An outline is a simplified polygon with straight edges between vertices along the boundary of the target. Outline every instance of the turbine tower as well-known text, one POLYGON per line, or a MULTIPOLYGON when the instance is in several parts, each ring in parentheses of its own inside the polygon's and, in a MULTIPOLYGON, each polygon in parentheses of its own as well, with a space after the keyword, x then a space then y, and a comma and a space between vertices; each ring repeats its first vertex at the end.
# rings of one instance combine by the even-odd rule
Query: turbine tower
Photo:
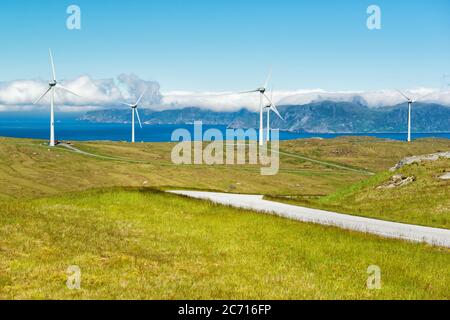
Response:
POLYGON ((121 104, 128 106, 131 108, 132 116, 132 131, 131 142, 134 143, 135 141, 135 114, 136 114, 140 127, 142 130, 142 126, 138 111, 138 105, 140 102, 145 93, 145 90, 134 104, 122 103, 121 104))
POLYGON ((418 101, 421 100, 425 99, 424 98, 434 94, 436 93, 433 91, 420 97, 416 99, 413 99, 408 96, 401 91, 397 89, 395 90, 400 93, 406 100, 408 103, 408 134, 407 141, 410 142, 411 142, 411 121, 412 105, 418 101))
POLYGON ((411 142, 411 114, 412 104, 416 102, 416 101, 407 96, 402 92, 400 90, 396 89, 406 100, 408 103, 408 132, 407 141, 410 142, 411 142))
POLYGON ((265 107, 267 111, 267 121, 266 138, 266 142, 269 142, 270 140, 270 106, 267 106, 265 107))
POLYGON ((32 103, 37 104, 46 94, 50 92, 50 137, 49 146, 53 147, 55 145, 54 122, 54 94, 56 88, 61 89, 76 96, 80 96, 78 94, 66 88, 58 83, 56 79, 56 74, 53 59, 52 52, 49 48, 49 54, 52 72, 52 80, 49 81, 49 85, 47 89, 32 103))
MULTIPOLYGON (((270 112, 271 110, 278 114, 279 115, 278 111, 275 105, 274 103, 273 105, 273 90, 272 88, 271 92, 269 104, 265 106, 265 108, 267 112, 267 124, 266 141, 269 142, 270 140, 270 112)), ((280 115, 281 119, 284 119, 281 117, 280 115)))
POLYGON ((269 83, 271 76, 271 71, 270 71, 266 80, 262 86, 256 89, 252 90, 239 92, 239 94, 253 93, 257 92, 259 93, 260 101, 260 120, 259 125, 260 123, 259 130, 259 145, 263 145, 264 140, 263 127, 263 115, 264 109, 263 105, 264 101, 264 98, 268 100, 270 104, 270 109, 274 111, 280 119, 284 120, 283 119, 276 108, 275 109, 274 105, 269 97, 265 94, 267 86, 269 83))

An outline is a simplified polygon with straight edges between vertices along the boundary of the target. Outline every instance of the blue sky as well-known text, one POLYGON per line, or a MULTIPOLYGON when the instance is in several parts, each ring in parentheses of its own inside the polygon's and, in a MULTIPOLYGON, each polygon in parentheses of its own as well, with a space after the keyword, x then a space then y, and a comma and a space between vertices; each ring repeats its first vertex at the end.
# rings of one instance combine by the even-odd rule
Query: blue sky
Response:
POLYGON ((95 78, 112 78, 121 73, 134 73, 144 79, 158 81, 163 91, 176 90, 234 90, 251 88, 264 80, 270 66, 273 67, 273 83, 276 89, 291 90, 305 88, 321 88, 325 90, 374 90, 386 88, 439 87, 442 75, 450 72, 450 0, 372 1, 357 0, 335 1, 272 1, 202 0, 180 1, 171 0, 157 1, 52 1, 10 0, 0 2, 1 49, 0 54, 0 82, 20 79, 49 78, 47 47, 53 48, 59 79, 69 79, 85 74, 95 78), (366 26, 367 7, 373 3, 381 7, 382 30, 368 30, 366 26), (81 7, 82 30, 66 29, 67 8, 71 3, 81 7))

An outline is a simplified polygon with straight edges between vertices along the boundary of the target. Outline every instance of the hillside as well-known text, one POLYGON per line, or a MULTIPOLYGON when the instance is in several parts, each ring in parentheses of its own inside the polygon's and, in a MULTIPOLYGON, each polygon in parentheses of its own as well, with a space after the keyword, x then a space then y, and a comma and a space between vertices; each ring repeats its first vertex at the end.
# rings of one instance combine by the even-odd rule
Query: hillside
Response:
POLYGON ((285 141, 281 145, 280 174, 264 178, 256 166, 174 166, 170 161, 171 143, 75 142, 74 146, 86 154, 62 147, 48 148, 42 140, 0 138, 0 299, 309 299, 446 299, 450 296, 449 249, 383 238, 336 228, 309 224, 177 196, 162 192, 165 188, 215 190, 237 193, 258 193, 315 206, 320 205, 391 220, 407 221, 431 225, 448 226, 448 182, 436 181, 436 174, 449 167, 447 162, 436 162, 431 166, 404 167, 399 171, 405 175, 413 173, 417 178, 413 185, 385 192, 374 188, 386 182, 390 177, 385 171, 403 157, 425 150, 430 153, 450 149, 450 140, 421 139, 409 144, 371 138, 341 138, 337 139, 285 141), (383 290, 366 290, 367 267, 375 264, 382 269, 383 290), (82 273, 81 290, 69 290, 66 285, 68 266, 77 265, 82 273), (381 161, 377 162, 372 153, 376 153, 381 161), (379 173, 370 177, 368 170, 379 173))
MULTIPOLYGON (((280 106, 279 110, 286 121, 279 120, 274 114, 271 118, 272 127, 284 130, 317 133, 358 133, 381 132, 406 132, 407 116, 407 104, 381 108, 371 108, 356 102, 342 102, 322 101, 303 105, 280 106)), ((143 122, 147 124, 189 124, 197 120, 207 124, 215 125, 219 124, 237 128, 258 128, 259 114, 243 109, 236 112, 218 112, 192 107, 178 110, 154 111, 146 109, 141 109, 141 117, 143 122)), ((450 132, 450 107, 436 104, 415 103, 412 111, 413 123, 412 129, 416 132, 450 132)), ((94 111, 86 113, 80 120, 96 122, 129 123, 130 119, 129 109, 110 109, 108 110, 94 111)))
MULTIPOLYGON (((48 148, 44 142, 28 139, 18 139, 0 138, 0 199, 27 199, 104 187, 140 187, 213 190, 222 192, 260 194, 278 197, 289 197, 298 201, 311 200, 306 206, 328 206, 338 212, 347 212, 362 215, 377 215, 388 220, 398 220, 433 225, 447 226, 450 213, 445 211, 435 215, 437 205, 447 206, 445 197, 450 198, 448 186, 432 178, 425 179, 431 183, 428 188, 417 189, 417 197, 412 193, 407 195, 410 199, 419 201, 416 210, 409 207, 409 200, 404 202, 404 208, 399 207, 404 199, 395 190, 383 192, 369 188, 361 190, 366 196, 377 195, 370 201, 362 197, 351 198, 347 190, 354 191, 360 184, 365 185, 389 178, 392 174, 387 171, 401 159, 413 155, 439 152, 450 150, 450 139, 420 139, 408 144, 403 142, 363 137, 342 137, 334 139, 319 140, 315 139, 302 139, 282 142, 280 148, 280 169, 276 176, 262 176, 258 165, 214 165, 174 165, 170 159, 172 143, 142 143, 134 144, 115 142, 76 142, 73 146, 94 156, 81 154, 60 146, 52 149, 48 148), (409 210, 416 211, 422 216, 419 220, 413 220, 414 215, 402 215, 409 210), (349 198, 335 197, 345 193, 349 198), (390 202, 388 195, 394 196, 390 202)), ((443 162, 436 172, 450 168, 448 162, 443 162)), ((418 179, 413 186, 421 186, 422 179, 418 179)), ((414 175, 419 177, 419 172, 414 175)))
POLYGON ((38 197, 93 188, 119 186, 140 186, 164 188, 186 188, 245 193, 292 194, 327 194, 350 183, 359 181, 368 176, 364 172, 348 171, 282 155, 280 161, 280 170, 276 176, 261 176, 259 165, 232 165, 228 166, 218 165, 214 166, 204 165, 174 165, 170 159, 173 143, 139 143, 135 144, 116 142, 75 142, 74 147, 107 158, 87 156, 62 147, 48 148, 45 142, 39 140, 0 138, 0 198, 38 197))
POLYGON ((290 197, 289 201, 284 198, 271 197, 269 198, 300 205, 311 207, 386 220, 450 229, 450 179, 442 179, 441 177, 450 172, 450 159, 441 158, 435 161, 427 161, 406 165, 396 171, 383 171, 372 177, 323 197, 290 197))
POLYGON ((393 240, 316 225, 312 225, 171 195, 148 189, 119 189, 115 188, 63 195, 29 201, 9 201, 0 211, 0 299, 294 299, 447 299, 450 293, 449 255, 447 249, 393 240), (375 263, 382 269, 382 290, 366 290, 367 268, 375 263), (81 272, 81 290, 69 290, 66 286, 68 266, 77 265, 81 272))

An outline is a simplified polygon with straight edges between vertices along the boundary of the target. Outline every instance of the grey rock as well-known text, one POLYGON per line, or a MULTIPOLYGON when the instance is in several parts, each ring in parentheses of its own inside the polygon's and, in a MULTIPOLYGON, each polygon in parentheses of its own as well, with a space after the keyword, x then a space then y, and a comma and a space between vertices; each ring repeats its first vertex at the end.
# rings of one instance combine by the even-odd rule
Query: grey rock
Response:
POLYGON ((444 152, 425 155, 408 157, 403 159, 399 162, 392 168, 389 170, 392 172, 401 168, 406 165, 409 165, 415 163, 420 163, 424 161, 435 161, 441 158, 446 158, 450 159, 450 151, 446 152, 444 152))
POLYGON ((390 189, 405 186, 415 181, 415 177, 413 176, 406 177, 400 174, 399 174, 392 176, 390 180, 383 184, 377 187, 377 189, 390 189))

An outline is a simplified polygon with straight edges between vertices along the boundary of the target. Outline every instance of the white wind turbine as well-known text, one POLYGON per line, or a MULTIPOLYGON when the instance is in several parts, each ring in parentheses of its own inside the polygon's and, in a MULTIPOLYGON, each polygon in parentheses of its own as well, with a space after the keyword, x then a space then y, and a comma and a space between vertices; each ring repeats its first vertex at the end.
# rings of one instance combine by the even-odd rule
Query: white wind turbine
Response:
POLYGON ((50 92, 50 107, 51 105, 50 114, 50 139, 49 146, 55 146, 54 122, 54 94, 56 88, 61 89, 74 95, 79 96, 78 94, 64 87, 57 82, 56 78, 56 74, 51 49, 49 49, 49 53, 51 66, 52 70, 52 79, 49 83, 48 88, 32 103, 37 104, 46 94, 50 92))
POLYGON ((408 96, 401 91, 397 89, 395 90, 400 93, 406 100, 408 103, 408 134, 407 141, 410 142, 411 142, 411 119, 412 105, 417 102, 417 101, 426 97, 434 93, 434 92, 429 93, 420 97, 417 99, 413 99, 408 96))
POLYGON ((131 107, 132 115, 132 135, 131 142, 134 143, 135 141, 135 114, 136 114, 140 127, 142 130, 142 126, 138 111, 138 105, 140 102, 145 93, 145 89, 144 91, 138 99, 135 104, 121 103, 122 104, 131 107))
MULTIPOLYGON (((270 140, 270 111, 272 110, 277 113, 278 113, 278 111, 276 107, 273 103, 273 88, 271 91, 270 99, 269 103, 265 108, 267 112, 267 126, 266 137, 266 141, 269 142, 270 140)), ((281 117, 280 115, 281 119, 284 119, 281 117)))
POLYGON ((276 113, 279 118, 283 120, 282 116, 281 116, 269 97, 265 94, 267 86, 270 80, 271 76, 271 71, 270 71, 266 80, 262 87, 260 87, 254 90, 245 91, 239 92, 239 94, 252 93, 259 92, 260 100, 260 118, 259 139, 259 144, 262 145, 264 140, 263 133, 263 108, 264 110, 263 103, 265 97, 268 100, 270 105, 269 108, 276 113))

